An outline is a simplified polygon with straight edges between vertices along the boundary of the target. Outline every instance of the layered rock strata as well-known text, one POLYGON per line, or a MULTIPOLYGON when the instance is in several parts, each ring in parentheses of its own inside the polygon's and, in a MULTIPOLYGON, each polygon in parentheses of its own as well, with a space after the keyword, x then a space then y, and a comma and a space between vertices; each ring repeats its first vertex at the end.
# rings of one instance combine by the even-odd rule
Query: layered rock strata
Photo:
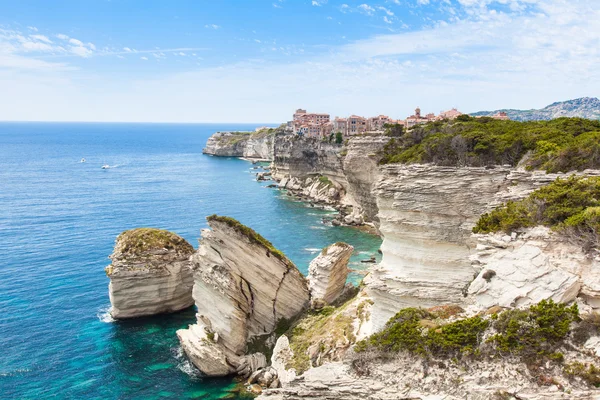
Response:
POLYGON ((323 249, 321 253, 310 263, 308 278, 310 295, 313 306, 331 304, 343 293, 348 274, 348 262, 353 252, 354 248, 346 243, 339 242, 323 249))
POLYGON ((209 376, 223 376, 240 372, 247 373, 263 366, 264 362, 251 363, 246 355, 251 347, 272 334, 278 325, 295 319, 309 305, 309 293, 306 280, 290 260, 254 231, 227 217, 212 216, 208 218, 210 230, 203 230, 199 250, 191 257, 194 280, 193 296, 198 310, 196 324, 177 332, 184 351, 199 370, 209 376))
POLYGON ((218 132, 212 135, 207 141, 206 146, 203 150, 203 153, 218 156, 254 158, 266 160, 272 160, 274 156, 273 149, 275 132, 256 132, 256 133, 246 132, 218 132))
MULTIPOLYGON (((380 231, 384 239, 381 249, 383 253, 382 261, 365 279, 367 291, 374 301, 373 316, 374 330, 382 327, 385 322, 400 309, 406 307, 430 307, 442 304, 467 305, 470 284, 482 269, 472 264, 469 257, 477 251, 477 238, 471 232, 480 215, 509 200, 521 199, 536 189, 566 174, 549 174, 539 171, 531 172, 507 167, 485 168, 460 168, 418 164, 408 165, 393 165, 381 166, 381 175, 374 187, 379 213, 380 231)), ((535 270, 537 260, 520 268, 535 270)), ((600 171, 587 171, 581 173, 587 175, 599 175, 600 171)))
POLYGON ((123 232, 117 239, 114 250, 110 257, 112 263, 105 269, 107 275, 110 279, 109 288, 109 295, 111 303, 111 316, 116 319, 131 318, 178 311, 192 306, 194 302, 192 295, 193 279, 189 259, 194 250, 192 246, 178 235, 167 231, 149 228, 140 228, 123 232))
POLYGON ((569 303, 579 296, 591 306, 597 308, 600 304, 600 256, 584 253, 579 246, 570 243, 545 227, 529 228, 519 234, 515 232, 511 235, 501 234, 473 235, 478 241, 476 252, 470 257, 474 268, 480 271, 468 289, 468 298, 478 310, 496 306, 509 308, 530 306, 544 299, 552 299, 556 302, 569 303))

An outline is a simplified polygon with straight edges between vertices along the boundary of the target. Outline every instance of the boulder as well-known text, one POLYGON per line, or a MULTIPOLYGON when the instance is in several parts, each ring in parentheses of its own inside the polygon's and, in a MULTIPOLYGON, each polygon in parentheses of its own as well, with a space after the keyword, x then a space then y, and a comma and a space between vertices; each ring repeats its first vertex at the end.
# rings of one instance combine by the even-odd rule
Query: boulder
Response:
POLYGON ((110 279, 109 288, 109 296, 111 303, 111 308, 110 312, 113 318, 118 319, 138 317, 178 311, 192 306, 194 302, 192 295, 193 280, 189 259, 194 250, 190 244, 178 235, 167 231, 151 228, 139 228, 123 232, 117 238, 114 250, 110 257, 112 262, 105 270, 107 275, 110 279))
POLYGON ((191 258, 194 280, 193 296, 198 310, 196 324, 177 332, 185 352, 198 369, 208 376, 221 376, 238 373, 241 368, 245 374, 261 367, 258 363, 246 370, 244 366, 246 352, 250 342, 255 346, 268 338, 278 326, 293 320, 307 308, 309 303, 309 293, 306 280, 291 261, 256 232, 231 218, 212 215, 207 218, 211 230, 203 230, 199 249, 191 258), (224 357, 205 358, 205 353, 215 345, 224 357))
POLYGON ((308 279, 311 296, 313 303, 317 302, 321 300, 328 304, 333 303, 340 295, 343 291, 347 279, 348 271, 348 262, 354 249, 351 245, 342 242, 338 242, 323 249, 321 253, 310 263, 308 279))

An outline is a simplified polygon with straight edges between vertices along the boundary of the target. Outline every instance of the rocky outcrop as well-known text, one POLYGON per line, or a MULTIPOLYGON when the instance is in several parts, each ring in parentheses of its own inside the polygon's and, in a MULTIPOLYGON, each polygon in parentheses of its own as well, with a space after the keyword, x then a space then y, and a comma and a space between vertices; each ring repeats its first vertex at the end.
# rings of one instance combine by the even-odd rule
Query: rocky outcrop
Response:
POLYGON ((272 334, 278 325, 295 319, 309 305, 309 293, 306 281, 294 264, 257 233, 228 217, 210 216, 208 220, 211 230, 203 230, 199 249, 191 258, 194 277, 193 295, 198 309, 196 324, 177 332, 184 351, 199 370, 210 376, 221 376, 237 373, 247 374, 262 366, 263 362, 254 362, 248 357, 265 357, 261 355, 246 355, 272 334))
POLYGON ((203 153, 218 156, 254 158, 268 160, 272 160, 274 156, 273 151, 274 138, 276 130, 267 130, 256 132, 218 132, 212 135, 207 141, 206 147, 203 149, 203 153))
POLYGON ((339 242, 323 249, 321 253, 310 263, 308 277, 309 285, 309 289, 313 306, 331 304, 343 293, 348 274, 348 262, 353 252, 354 248, 346 243, 339 242))
MULTIPOLYGON (((467 167, 461 168, 426 165, 397 165, 382 165, 380 179, 375 185, 374 192, 377 198, 380 224, 379 229, 384 238, 381 249, 383 253, 382 261, 365 279, 368 292, 375 302, 372 314, 374 329, 378 329, 398 310, 405 307, 430 307, 442 304, 467 305, 468 286, 482 270, 472 264, 469 257, 477 251, 477 238, 470 232, 480 215, 510 199, 521 199, 536 189, 566 174, 547 174, 541 171, 516 170, 508 167, 484 168, 467 167)), ((587 170, 581 174, 598 175, 600 171, 587 170)), ((536 269, 534 261, 527 267, 536 269)), ((531 277, 538 276, 533 271, 531 277)))
POLYGON ((589 400, 598 398, 597 391, 580 382, 570 381, 558 371, 559 367, 548 373, 547 382, 541 382, 527 372, 526 366, 522 363, 504 360, 492 361, 474 361, 469 363, 468 367, 450 362, 427 362, 419 358, 399 354, 388 360, 372 361, 369 365, 369 373, 358 375, 348 361, 342 362, 334 362, 310 369, 301 376, 285 384, 279 389, 269 390, 263 393, 257 400, 383 400, 432 400, 436 399, 455 400, 469 399, 474 400, 504 399, 511 400, 525 399, 532 400, 589 400))
POLYGON ((386 136, 359 136, 350 138, 345 148, 346 153, 343 162, 343 168, 347 183, 346 190, 347 195, 345 201, 353 206, 353 215, 365 221, 371 221, 378 225, 378 211, 377 200, 373 190, 375 184, 380 177, 380 168, 378 164, 381 156, 381 151, 390 138, 386 136))
POLYGON ((478 241, 477 250, 471 258, 474 268, 480 271, 478 275, 468 288, 468 299, 479 309, 486 309, 493 306, 499 306, 508 308, 529 306, 545 299, 552 299, 557 302, 568 303, 580 296, 594 307, 598 307, 600 296, 600 257, 584 253, 579 246, 574 245, 544 227, 537 227, 509 235, 503 234, 473 235, 478 241))
POLYGON ((117 239, 114 250, 110 258, 112 262, 106 269, 106 274, 110 278, 109 293, 111 304, 110 312, 113 318, 118 319, 138 317, 178 311, 193 306, 192 290, 193 282, 189 259, 194 250, 192 246, 178 235, 167 231, 149 228, 140 228, 123 232, 117 239))
POLYGON ((287 189, 307 200, 337 206, 342 212, 340 223, 359 225, 365 222, 377 221, 377 203, 372 191, 372 185, 379 176, 378 163, 381 149, 390 138, 383 136, 362 136, 349 138, 344 146, 326 142, 313 138, 305 138, 297 136, 276 136, 274 147, 273 178, 279 182, 279 187, 287 189))

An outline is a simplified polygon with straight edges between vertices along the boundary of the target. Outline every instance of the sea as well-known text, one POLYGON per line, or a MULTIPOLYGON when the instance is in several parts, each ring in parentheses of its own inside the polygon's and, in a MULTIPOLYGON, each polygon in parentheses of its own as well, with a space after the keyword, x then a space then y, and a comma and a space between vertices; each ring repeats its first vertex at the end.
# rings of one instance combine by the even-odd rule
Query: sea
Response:
POLYGON ((282 251, 306 274, 310 262, 324 246, 343 240, 356 248, 349 267, 356 270, 349 279, 359 281, 366 264, 360 262, 377 254, 381 239, 353 228, 331 226, 323 221, 334 212, 313 207, 255 180, 253 164, 240 159, 215 157, 201 154, 207 139, 215 131, 255 129, 256 124, 124 124, 102 123, 4 123, 0 124, 0 399, 234 399, 239 397, 232 379, 213 379, 201 376, 182 354, 175 332, 194 323, 194 308, 179 313, 115 322, 109 315, 108 279, 104 272, 117 235, 125 230, 138 227, 153 227, 170 230, 182 236, 197 248, 201 229, 207 228, 205 217, 212 214, 231 216, 256 230, 282 251))

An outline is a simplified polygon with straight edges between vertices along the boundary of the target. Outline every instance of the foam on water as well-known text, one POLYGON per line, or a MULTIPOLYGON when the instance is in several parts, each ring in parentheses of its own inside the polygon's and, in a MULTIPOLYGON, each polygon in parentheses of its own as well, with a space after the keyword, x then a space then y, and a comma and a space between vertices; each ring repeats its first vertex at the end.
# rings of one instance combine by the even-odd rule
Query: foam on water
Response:
POLYGON ((104 306, 98 310, 97 316, 100 321, 104 323, 112 323, 116 321, 112 316, 110 313, 110 306, 104 306))

